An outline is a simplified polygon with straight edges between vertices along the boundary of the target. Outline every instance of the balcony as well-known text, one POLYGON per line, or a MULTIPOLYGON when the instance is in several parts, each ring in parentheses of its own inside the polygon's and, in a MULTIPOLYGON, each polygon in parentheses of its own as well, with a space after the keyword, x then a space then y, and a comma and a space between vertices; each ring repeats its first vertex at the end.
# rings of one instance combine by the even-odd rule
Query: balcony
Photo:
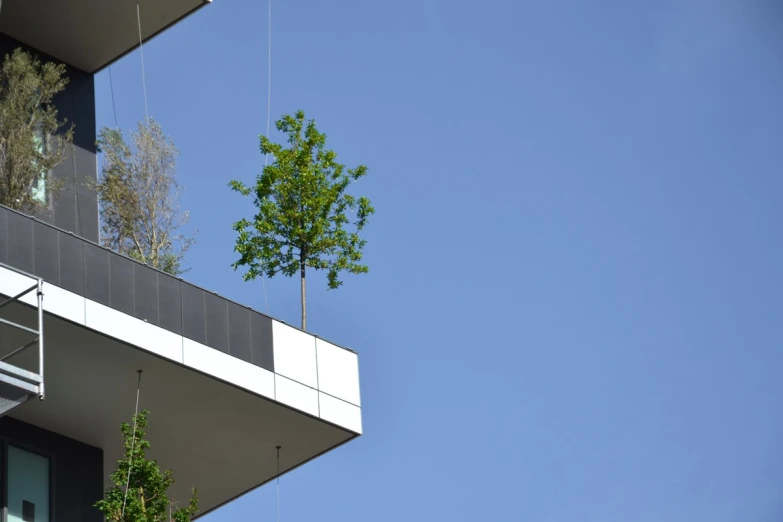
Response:
MULTIPOLYGON (((95 73, 136 48, 139 44, 139 27, 137 21, 137 2, 132 0, 120 1, 88 0, 5 0, 2 4, 2 15, 0 19, 0 32, 8 35, 31 47, 47 54, 84 72, 95 73)), ((146 41, 205 5, 209 4, 211 0, 138 0, 142 40, 146 41)))
MULTIPOLYGON (((174 496, 184 500, 191 485, 199 489, 202 514, 276 477, 276 446, 280 445, 282 474, 362 434, 357 354, 300 330, 25 215, 0 206, 0 296, 12 297, 35 284, 35 278, 43 279, 45 401, 30 400, 10 412, 10 417, 55 432, 103 450, 104 476, 108 476, 122 452, 119 423, 130 420, 134 407, 138 369, 143 370, 141 408, 150 408, 150 456, 175 472, 174 496)), ((0 317, 33 326, 37 318, 35 292, 0 310, 0 317)), ((29 341, 11 328, 0 325, 0 358, 29 341)), ((37 369, 36 353, 22 353, 6 361, 30 371, 37 369)))

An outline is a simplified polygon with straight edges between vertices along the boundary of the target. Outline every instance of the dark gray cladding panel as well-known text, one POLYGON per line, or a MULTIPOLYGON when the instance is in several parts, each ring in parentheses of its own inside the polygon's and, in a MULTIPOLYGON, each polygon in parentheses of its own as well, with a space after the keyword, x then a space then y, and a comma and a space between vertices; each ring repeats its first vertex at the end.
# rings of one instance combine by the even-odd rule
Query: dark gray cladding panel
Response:
POLYGON ((35 221, 33 234, 34 254, 34 273, 45 280, 56 285, 60 285, 59 252, 59 234, 57 230, 45 224, 35 221))
POLYGON ((251 311, 251 339, 252 363, 268 370, 274 372, 274 361, 272 323, 272 319, 254 311, 251 311))
POLYGON ((90 299, 106 306, 110 306, 111 300, 109 271, 109 252, 95 245, 84 242, 84 249, 85 270, 86 278, 86 289, 85 296, 90 299))
POLYGON ((250 310, 233 302, 228 302, 229 350, 230 354, 250 363, 252 359, 251 352, 250 310))
MULTIPOLYGON (((68 128, 73 124, 74 134, 73 152, 51 172, 53 176, 64 181, 66 186, 53 202, 53 212, 39 216, 41 220, 51 223, 62 229, 95 242, 98 242, 98 217, 97 196, 89 185, 89 180, 97 180, 95 96, 93 75, 66 65, 66 75, 68 82, 64 90, 55 97, 52 104, 57 108, 59 120, 66 120, 68 128)), ((38 56, 41 61, 58 61, 5 35, 0 33, 0 53, 3 57, 19 47, 38 56)))
POLYGON ((199 343, 206 344, 205 310, 205 304, 204 297, 205 291, 189 284, 183 282, 181 286, 182 290, 183 330, 183 335, 188 338, 199 343))
POLYGON ((98 230, 99 226, 98 217, 98 207, 97 198, 93 195, 86 195, 81 193, 77 193, 76 198, 76 203, 77 235, 87 238, 93 241, 98 241, 98 230))
POLYGON ((16 268, 29 273, 34 273, 33 244, 33 225, 34 221, 14 212, 9 212, 7 216, 8 236, 8 264, 16 268))
POLYGON ((159 326, 182 336, 182 294, 181 283, 178 279, 163 273, 158 273, 159 326))
MULTIPOLYGON (((53 215, 53 219, 49 219, 48 216, 40 216, 39 219, 52 223, 59 228, 72 233, 79 235, 76 226, 76 218, 77 212, 75 195, 75 191, 71 188, 66 188, 60 192, 54 202, 53 215)), ((56 172, 63 166, 55 168, 56 172)))
POLYGON ((51 468, 52 520, 62 521, 103 522, 102 514, 93 505, 103 497, 103 453, 100 449, 17 420, 10 417, 2 417, 0 421, 0 438, 6 443, 49 457, 52 464, 51 468))
POLYGON ((7 221, 8 211, 4 208, 0 207, 0 263, 8 263, 8 230, 7 221))
MULTIPOLYGON (((93 163, 92 168, 96 169, 95 159, 97 135, 95 122, 96 118, 95 105, 94 78, 93 74, 83 72, 71 67, 67 67, 67 73, 69 81, 65 91, 60 94, 65 97, 70 96, 72 102, 69 106, 66 102, 63 109, 58 108, 60 117, 74 124, 74 144, 79 150, 76 156, 77 161, 81 158, 89 158, 93 163)), ((87 188, 81 183, 79 188, 87 188)))
POLYGON ((268 370, 274 372, 273 319, 187 283, 178 278, 156 270, 76 236, 4 207, 0 206, 0 256, 11 266, 42 278, 46 282, 57 285, 93 301, 135 317, 268 370))
POLYGON ((115 309, 132 316, 135 315, 134 310, 134 276, 133 261, 121 255, 113 254, 109 256, 110 294, 111 302, 110 306, 115 309))
POLYGON ((206 330, 206 345, 224 352, 229 352, 228 337, 228 318, 227 301, 219 296, 205 292, 206 330))
POLYGON ((74 145, 72 155, 53 171, 55 177, 67 180, 70 188, 55 199, 55 225, 92 241, 98 242, 98 215, 97 196, 90 186, 90 180, 97 180, 96 145, 96 127, 94 81, 93 75, 68 66, 67 71, 68 83, 65 90, 55 98, 54 104, 61 119, 65 119, 74 129, 74 145), (58 208, 63 204, 67 210, 58 213, 58 208))
POLYGON ((59 253, 60 285, 65 289, 82 296, 85 296, 85 275, 84 248, 85 242, 69 234, 58 232, 59 238, 59 253))
POLYGON ((133 265, 134 279, 135 316, 152 324, 159 325, 158 302, 158 283, 157 278, 158 274, 155 270, 135 262, 133 265))

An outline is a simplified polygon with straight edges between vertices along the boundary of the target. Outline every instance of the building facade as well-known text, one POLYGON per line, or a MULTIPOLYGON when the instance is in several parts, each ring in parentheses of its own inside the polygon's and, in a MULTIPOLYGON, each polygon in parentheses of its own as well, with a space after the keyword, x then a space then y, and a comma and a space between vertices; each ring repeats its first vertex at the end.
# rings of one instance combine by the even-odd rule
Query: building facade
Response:
POLYGON ((60 115, 75 125, 73 154, 52 174, 73 181, 56 199, 46 199, 52 211, 45 216, 32 217, 0 206, 0 411, 0 495, 3 521, 102 521, 94 504, 110 485, 108 477, 123 454, 120 424, 131 420, 137 390, 138 370, 142 370, 141 407, 150 409, 150 455, 178 479, 171 493, 185 503, 192 485, 199 489, 200 516, 361 435, 362 427, 357 353, 99 246, 98 201, 86 182, 97 177, 94 74, 139 46, 138 21, 145 41, 165 30, 176 30, 176 23, 210 3, 199 0, 146 0, 137 2, 5 0, 0 6, 0 55, 21 47, 47 60, 66 64, 69 84, 55 102, 60 115))

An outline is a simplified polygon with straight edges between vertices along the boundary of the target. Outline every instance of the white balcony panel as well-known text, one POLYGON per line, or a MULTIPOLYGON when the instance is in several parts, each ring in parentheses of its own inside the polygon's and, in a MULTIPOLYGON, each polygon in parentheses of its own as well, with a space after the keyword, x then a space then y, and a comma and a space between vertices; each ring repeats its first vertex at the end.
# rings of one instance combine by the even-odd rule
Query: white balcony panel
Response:
POLYGON ((316 364, 315 337, 277 321, 273 321, 274 368, 276 373, 313 388, 318 388, 316 364))
POLYGON ((262 396, 275 399, 275 392, 274 375, 269 371, 241 360, 223 352, 183 337, 183 356, 185 365, 209 375, 238 386, 262 396))
POLYGON ((277 401, 317 417, 319 413, 318 400, 318 392, 314 389, 281 376, 277 375, 275 378, 276 392, 276 399, 277 401))
POLYGON ((182 337, 166 330, 140 320, 121 312, 87 299, 85 310, 85 323, 87 327, 155 354, 177 362, 182 362, 182 337))
POLYGON ((361 409, 357 406, 323 393, 319 393, 320 415, 321 418, 359 434, 362 434, 362 426, 361 409))
POLYGON ((63 318, 83 326, 86 321, 86 299, 74 293, 44 282, 43 289, 43 307, 46 312, 57 315, 63 318))
MULTIPOLYGON (((14 271, 0 267, 0 292, 10 297, 14 296, 36 284, 36 280, 20 274, 14 271)), ((19 300, 29 305, 37 306, 37 300, 35 291, 33 291, 23 297, 19 300)))
POLYGON ((357 354, 334 345, 320 339, 316 339, 317 361, 319 390, 360 407, 360 393, 358 359, 357 354))

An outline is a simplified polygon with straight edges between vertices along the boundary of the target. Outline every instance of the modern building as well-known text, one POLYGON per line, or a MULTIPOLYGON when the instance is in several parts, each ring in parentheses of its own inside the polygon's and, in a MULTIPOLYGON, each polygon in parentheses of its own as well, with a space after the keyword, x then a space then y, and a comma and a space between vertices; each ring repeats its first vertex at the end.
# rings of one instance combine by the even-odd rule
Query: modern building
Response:
MULTIPOLYGON (((60 114, 75 124, 74 154, 52 174, 75 181, 54 200, 46 193, 52 212, 40 220, 0 206, 0 451, 2 515, 6 521, 99 522, 103 517, 93 506, 110 484, 108 477, 123 453, 120 425, 133 417, 139 369, 143 370, 141 407, 150 409, 150 456, 176 475, 172 496, 186 502, 191 485, 199 489, 201 516, 278 476, 277 446, 281 446, 279 473, 287 472, 361 435, 362 429, 358 361, 356 353, 99 246, 98 206, 95 195, 82 181, 97 177, 94 75, 139 46, 136 0, 4 0, 0 6, 0 54, 20 46, 36 52, 42 59, 65 63, 70 82, 55 102, 60 114)), ((139 0, 141 39, 148 40, 209 3, 201 0, 139 0)))

